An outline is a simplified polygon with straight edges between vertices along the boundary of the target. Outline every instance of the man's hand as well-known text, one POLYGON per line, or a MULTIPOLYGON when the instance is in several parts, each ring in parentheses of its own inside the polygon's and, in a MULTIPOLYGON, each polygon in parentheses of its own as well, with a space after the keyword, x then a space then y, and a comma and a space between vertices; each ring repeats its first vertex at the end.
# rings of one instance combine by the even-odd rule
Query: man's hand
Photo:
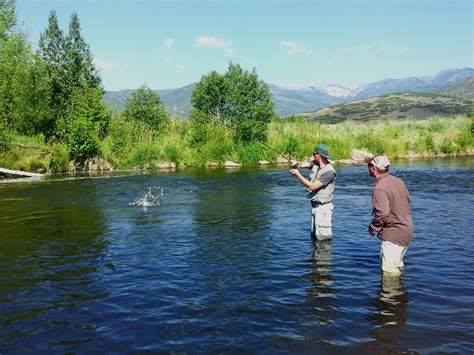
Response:
POLYGON ((296 176, 301 173, 299 171, 297 168, 290 168, 289 170, 292 175, 296 176))
POLYGON ((298 169, 298 161, 294 160, 291 160, 290 163, 291 169, 298 169))
POLYGON ((368 231, 371 236, 375 236, 375 232, 371 227, 369 224, 368 231))

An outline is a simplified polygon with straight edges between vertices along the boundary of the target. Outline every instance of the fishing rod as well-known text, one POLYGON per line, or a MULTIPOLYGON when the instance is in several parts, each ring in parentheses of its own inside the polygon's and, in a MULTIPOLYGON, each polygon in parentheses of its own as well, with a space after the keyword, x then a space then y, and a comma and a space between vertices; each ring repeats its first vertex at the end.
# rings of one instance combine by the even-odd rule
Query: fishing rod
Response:
MULTIPOLYGON (((272 147, 261 141, 252 137, 249 135, 242 132, 238 129, 237 128, 218 120, 214 119, 210 119, 210 121, 218 124, 223 125, 222 126, 232 130, 235 132, 245 136, 245 137, 249 138, 253 141, 256 141, 277 154, 281 157, 283 158, 290 163, 290 167, 294 165, 294 161, 293 161, 289 158, 278 151, 272 147)), ((175 111, 173 112, 177 112, 185 114, 189 116, 190 116, 190 112, 180 111, 175 111)), ((211 114, 214 116, 216 115, 211 114)))

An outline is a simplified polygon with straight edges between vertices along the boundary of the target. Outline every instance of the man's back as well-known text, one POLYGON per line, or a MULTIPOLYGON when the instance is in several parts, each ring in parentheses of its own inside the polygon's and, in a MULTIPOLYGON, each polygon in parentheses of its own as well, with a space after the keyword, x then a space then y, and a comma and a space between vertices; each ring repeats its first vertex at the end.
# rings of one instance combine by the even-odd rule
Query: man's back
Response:
POLYGON ((406 245, 411 242, 413 233, 413 222, 410 214, 411 200, 409 193, 403 181, 398 177, 387 174, 379 179, 378 179, 374 187, 372 198, 375 213, 379 215, 381 231, 380 236, 382 240, 386 240, 399 245, 406 245))

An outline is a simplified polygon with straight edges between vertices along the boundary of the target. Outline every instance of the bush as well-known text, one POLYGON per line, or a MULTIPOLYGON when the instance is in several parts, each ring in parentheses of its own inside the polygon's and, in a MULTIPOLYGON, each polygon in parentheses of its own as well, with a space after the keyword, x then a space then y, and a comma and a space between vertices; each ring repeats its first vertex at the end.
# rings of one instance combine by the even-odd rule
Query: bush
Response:
POLYGON ((51 153, 49 163, 49 167, 50 171, 55 172, 63 172, 68 170, 69 162, 68 152, 67 147, 60 143, 54 143, 51 148, 51 153))
POLYGON ((98 155, 99 149, 98 140, 96 136, 95 128, 93 123, 85 119, 76 119, 72 124, 70 136, 68 138, 68 145, 69 158, 74 161, 76 165, 82 165, 87 159, 98 155))
POLYGON ((5 124, 3 124, 0 120, 0 152, 6 152, 10 150, 11 148, 11 143, 12 137, 10 133, 5 124))
POLYGON ((178 150, 176 146, 169 144, 165 146, 164 151, 164 155, 165 159, 170 161, 172 162, 179 163, 180 159, 180 155, 178 150))
POLYGON ((126 163, 127 166, 136 167, 143 169, 155 168, 156 164, 156 160, 159 158, 159 153, 157 149, 152 146, 143 146, 134 150, 129 158, 126 163))
POLYGON ((462 128, 458 135, 456 139, 456 142, 459 147, 460 152, 464 152, 469 149, 474 147, 474 117, 471 117, 469 122, 462 128))

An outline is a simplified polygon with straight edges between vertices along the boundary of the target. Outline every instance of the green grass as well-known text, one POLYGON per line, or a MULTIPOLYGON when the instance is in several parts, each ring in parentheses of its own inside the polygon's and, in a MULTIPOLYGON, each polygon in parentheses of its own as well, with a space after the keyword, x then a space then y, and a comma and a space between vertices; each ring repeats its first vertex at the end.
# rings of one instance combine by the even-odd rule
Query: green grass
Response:
MULTIPOLYGON (((382 119, 378 121, 362 122, 346 122, 328 125, 294 117, 273 120, 268 126, 268 140, 264 143, 274 149, 269 149, 256 141, 249 144, 238 143, 233 139, 234 132, 222 126, 216 125, 195 127, 190 123, 172 119, 166 131, 158 135, 145 126, 122 121, 118 117, 112 122, 109 134, 105 139, 99 142, 99 154, 117 169, 155 169, 160 162, 175 162, 179 167, 196 166, 205 166, 212 162, 222 166, 227 159, 243 164, 254 164, 260 160, 276 161, 278 153, 299 160, 310 158, 316 144, 324 143, 331 147, 334 159, 350 159, 352 149, 359 149, 375 153, 383 153, 392 158, 412 156, 431 156, 443 154, 454 155, 472 154, 474 150, 474 116, 469 117, 459 116, 448 118, 433 117, 423 121, 382 119), (200 137, 197 141, 196 134, 200 137)), ((30 171, 65 171, 69 165, 66 148, 62 143, 47 144, 42 136, 28 137, 10 134, 11 144, 0 152, 0 167, 30 171)))

